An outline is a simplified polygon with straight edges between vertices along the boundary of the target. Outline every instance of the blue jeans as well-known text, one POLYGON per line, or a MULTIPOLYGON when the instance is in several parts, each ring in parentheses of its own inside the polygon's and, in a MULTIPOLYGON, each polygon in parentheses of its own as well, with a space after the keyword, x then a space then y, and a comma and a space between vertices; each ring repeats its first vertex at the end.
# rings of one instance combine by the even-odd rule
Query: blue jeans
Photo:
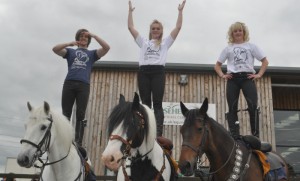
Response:
POLYGON ((162 136, 164 118, 164 114, 162 106, 163 96, 164 96, 165 82, 165 73, 164 66, 160 65, 147 65, 145 66, 140 66, 140 68, 138 74, 138 84, 140 96, 143 104, 147 105, 150 109, 152 106, 152 98, 153 100, 153 107, 157 125, 157 136, 162 136))
POLYGON ((246 73, 240 73, 232 74, 233 78, 228 80, 227 83, 227 101, 229 109, 228 118, 228 120, 229 128, 234 130, 235 129, 239 129, 239 127, 237 128, 235 124, 236 121, 238 121, 237 111, 238 107, 238 103, 240 92, 240 90, 242 90, 248 106, 248 110, 250 119, 251 131, 253 135, 258 137, 259 135, 259 124, 257 106, 258 98, 256 86, 254 81, 250 79, 246 78, 248 73, 244 72, 246 73))

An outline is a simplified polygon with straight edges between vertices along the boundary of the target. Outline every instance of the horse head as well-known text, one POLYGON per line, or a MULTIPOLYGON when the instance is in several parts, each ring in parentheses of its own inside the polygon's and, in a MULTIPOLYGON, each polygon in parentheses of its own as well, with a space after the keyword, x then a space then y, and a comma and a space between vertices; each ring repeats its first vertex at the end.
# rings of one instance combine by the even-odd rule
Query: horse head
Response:
POLYGON ((201 157, 205 150, 207 146, 207 138, 209 133, 206 122, 208 118, 207 114, 208 106, 208 99, 206 98, 202 104, 201 109, 193 109, 189 110, 181 101, 180 105, 182 113, 185 118, 184 124, 182 126, 180 130, 183 139, 181 153, 179 161, 179 166, 181 173, 186 176, 190 176, 194 174, 194 168, 196 167, 197 159, 201 157))
POLYGON ((18 156, 17 161, 20 166, 29 168, 34 165, 32 164, 48 150, 47 149, 51 143, 50 144, 51 133, 51 129, 53 121, 50 112, 50 107, 48 103, 44 101, 44 105, 36 109, 31 106, 29 102, 27 104, 30 114, 28 120, 25 125, 25 134, 24 138, 20 141, 22 145, 22 149, 18 156))
POLYGON ((20 166, 29 168, 29 167, 33 166, 34 162, 53 147, 53 145, 59 145, 60 143, 60 148, 64 149, 69 150, 72 142, 72 127, 67 119, 63 115, 57 114, 50 110, 50 105, 45 101, 43 105, 37 108, 32 107, 28 101, 27 105, 29 112, 29 116, 27 121, 25 124, 25 137, 19 142, 22 144, 22 148, 18 156, 17 161, 20 166), (57 136, 60 139, 56 139, 57 136))
MULTIPOLYGON (((119 104, 114 107, 108 119, 108 130, 109 140, 105 149, 102 155, 102 159, 106 166, 110 169, 115 171, 119 169, 125 159, 132 156, 139 154, 147 149, 146 147, 152 148, 154 143, 156 133, 156 129, 155 121, 149 122, 149 112, 152 112, 148 107, 141 104, 137 92, 134 96, 133 102, 126 102, 124 96, 120 94, 119 104), (147 144, 144 143, 147 142, 147 144)), ((155 119, 154 115, 150 115, 151 119, 155 119)))

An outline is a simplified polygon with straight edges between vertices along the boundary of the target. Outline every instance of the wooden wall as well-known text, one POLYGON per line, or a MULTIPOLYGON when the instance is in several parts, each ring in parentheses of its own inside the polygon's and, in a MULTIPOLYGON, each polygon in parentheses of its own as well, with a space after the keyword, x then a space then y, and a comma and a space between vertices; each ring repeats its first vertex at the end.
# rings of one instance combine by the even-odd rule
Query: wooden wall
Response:
POLYGON ((272 88, 273 96, 273 103, 274 109, 279 110, 300 110, 300 88, 294 88, 296 87, 291 88, 283 87, 274 87, 272 88))
MULTIPOLYGON (((103 70, 94 69, 91 76, 91 85, 90 96, 86 116, 88 120, 88 125, 85 130, 84 143, 91 159, 97 175, 101 175, 105 174, 105 167, 101 163, 101 155, 106 145, 108 138, 106 134, 107 122, 107 118, 111 110, 118 102, 120 94, 123 94, 127 100, 133 100, 134 92, 138 92, 136 71, 117 70, 107 69, 109 70, 101 69, 103 70)), ((228 111, 226 99, 226 82, 215 74, 213 70, 209 72, 205 72, 183 73, 188 75, 188 84, 184 86, 178 84, 181 72, 167 71, 166 76, 166 84, 165 89, 164 102, 177 102, 182 101, 185 103, 201 103, 207 96, 210 103, 216 104, 216 117, 217 121, 227 127, 224 113, 228 111)), ((261 127, 260 134, 262 140, 267 141, 275 145, 273 118, 273 106, 271 83, 271 77, 265 76, 256 82, 259 98, 259 105, 261 108, 260 120, 261 127)), ((181 144, 180 126, 164 126, 164 136, 174 141, 174 148, 173 155, 177 160, 180 154, 181 144)), ((247 111, 238 113, 241 124, 241 134, 250 134, 250 125, 247 111)), ((239 104, 239 109, 247 109, 245 100, 241 93, 239 104)))

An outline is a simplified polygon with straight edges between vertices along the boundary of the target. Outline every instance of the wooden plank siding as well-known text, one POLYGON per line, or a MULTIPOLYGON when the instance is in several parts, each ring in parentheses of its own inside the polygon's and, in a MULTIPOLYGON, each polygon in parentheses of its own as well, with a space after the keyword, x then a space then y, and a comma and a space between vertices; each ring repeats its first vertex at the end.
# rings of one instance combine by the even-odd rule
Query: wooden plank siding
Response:
MULTIPOLYGON (((118 102, 120 94, 123 94, 127 100, 133 100, 134 92, 138 92, 137 81, 137 64, 125 66, 121 68, 113 64, 101 67, 101 64, 93 69, 91 76, 90 96, 86 116, 88 123, 85 131, 83 144, 87 150, 95 170, 96 175, 105 175, 105 168, 101 161, 101 155, 106 145, 108 138, 106 133, 107 125, 107 119, 111 110, 118 102)), ((185 103, 201 103, 206 96, 209 102, 216 105, 216 120, 227 128, 227 123, 225 119, 225 113, 228 111, 226 99, 226 82, 215 74, 212 65, 202 70, 190 69, 182 66, 178 69, 174 69, 166 67, 166 78, 164 98, 164 102, 178 102, 182 101, 185 103), (181 74, 186 74, 188 77, 188 84, 184 86, 178 84, 181 74)), ((271 81, 271 77, 267 75, 257 81, 256 84, 258 89, 259 105, 261 109, 260 120, 261 127, 260 134, 263 141, 268 141, 275 146, 273 115, 273 105, 271 81)), ((180 133, 180 126, 169 126, 164 126, 164 136, 172 140, 174 144, 173 156, 178 160, 180 153, 182 139, 180 133)), ((238 112, 241 126, 241 134, 250 134, 250 128, 248 112, 238 112)), ((242 93, 239 100, 239 109, 245 109, 248 107, 242 93)))

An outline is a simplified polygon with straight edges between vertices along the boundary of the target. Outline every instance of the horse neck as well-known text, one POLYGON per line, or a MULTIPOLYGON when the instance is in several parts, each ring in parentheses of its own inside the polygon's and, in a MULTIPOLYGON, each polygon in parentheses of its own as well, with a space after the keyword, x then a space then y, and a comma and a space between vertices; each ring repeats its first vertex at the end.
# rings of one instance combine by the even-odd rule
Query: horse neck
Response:
MULTIPOLYGON (((227 170, 230 173, 232 171, 232 167, 228 167, 228 163, 229 163, 236 158, 234 158, 235 150, 235 142, 231 137, 226 131, 225 129, 209 129, 208 137, 207 142, 208 140, 208 145, 207 149, 205 149, 206 156, 208 157, 210 163, 211 171, 215 171, 220 168, 228 161, 227 165, 222 169, 222 173, 221 171, 216 173, 216 175, 219 175, 227 172, 223 170, 227 170)), ((214 128, 218 128, 215 125, 214 128)), ((210 128, 212 127, 211 125, 210 128)))
POLYGON ((67 120, 60 120, 65 118, 60 118, 59 116, 55 115, 53 117, 53 128, 51 129, 56 129, 51 132, 52 133, 51 142, 52 142, 49 148, 48 154, 49 160, 50 161, 55 161, 60 159, 64 157, 69 153, 72 143, 72 130, 71 126, 67 120))

